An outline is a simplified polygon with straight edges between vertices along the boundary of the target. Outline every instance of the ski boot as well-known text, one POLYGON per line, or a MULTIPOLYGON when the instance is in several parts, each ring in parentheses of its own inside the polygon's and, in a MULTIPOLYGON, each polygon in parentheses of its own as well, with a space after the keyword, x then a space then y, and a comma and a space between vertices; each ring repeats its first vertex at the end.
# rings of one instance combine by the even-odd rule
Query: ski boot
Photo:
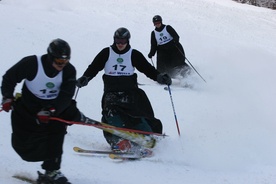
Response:
POLYGON ((116 144, 112 144, 111 147, 112 151, 117 152, 124 152, 122 153, 128 152, 130 151, 132 146, 130 141, 125 139, 119 139, 117 143, 116 144))
POLYGON ((46 171, 45 174, 42 173, 38 171, 38 175, 39 175, 37 180, 37 184, 71 184, 65 176, 58 170, 53 170, 55 171, 46 171))
POLYGON ((127 153, 131 153, 142 157, 149 157, 153 155, 153 151, 149 149, 141 147, 141 146, 135 143, 125 139, 119 139, 119 140, 116 144, 112 145, 111 144, 111 149, 115 152, 127 153))

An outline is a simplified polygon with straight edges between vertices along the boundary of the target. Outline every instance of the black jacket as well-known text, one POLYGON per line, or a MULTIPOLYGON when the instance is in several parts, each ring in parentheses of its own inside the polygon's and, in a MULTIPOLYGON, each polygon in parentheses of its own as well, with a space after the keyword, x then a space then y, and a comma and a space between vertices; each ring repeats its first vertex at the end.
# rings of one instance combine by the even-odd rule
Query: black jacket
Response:
POLYGON ((156 31, 161 32, 165 27, 166 26, 166 28, 168 32, 173 38, 174 39, 166 44, 162 45, 157 45, 157 43, 154 31, 151 32, 151 47, 149 55, 150 55, 154 56, 157 50, 165 50, 176 49, 175 44, 179 44, 179 38, 180 38, 176 31, 175 32, 174 28, 169 25, 165 25, 163 23, 160 28, 155 28, 156 31))
MULTIPOLYGON (((62 83, 60 88, 60 92, 57 98, 52 100, 43 100, 38 98, 31 93, 28 89, 24 82, 22 89, 22 103, 26 106, 27 110, 34 114, 43 108, 51 106, 56 109, 56 115, 57 115, 66 109, 70 104, 75 91, 76 72, 75 68, 72 64, 68 63, 63 69, 62 83)), ((37 58, 34 54, 33 56, 28 56, 22 59, 8 70, 6 72, 3 76, 2 84, 1 89, 3 97, 12 98, 14 95, 16 85, 22 81, 26 79, 31 80, 35 77, 38 69, 37 58)), ((57 76, 58 72, 52 65, 52 61, 48 58, 47 54, 42 56, 42 61, 43 67, 45 72, 48 77, 52 77, 57 76)))
MULTIPOLYGON (((147 77, 153 79, 151 80, 157 81, 157 76, 159 73, 147 60, 142 54, 142 53, 135 49, 132 50, 131 59, 132 65, 140 72, 144 73, 147 77)), ((84 73, 83 76, 89 77, 89 81, 90 80, 96 76, 99 71, 103 70, 108 59, 109 55, 109 47, 106 47, 99 52, 92 62, 88 67, 84 73)), ((133 82, 127 83, 129 82, 125 83, 125 81, 132 81, 134 78, 133 85, 137 85, 136 74, 134 75, 136 76, 110 76, 104 75, 103 77, 105 85, 105 91, 111 89, 110 85, 114 84, 114 88, 113 91, 123 91, 133 82), (115 82, 108 82, 110 81, 117 81, 115 82)), ((119 54, 123 54, 130 50, 131 46, 128 44, 126 48, 122 51, 118 50, 115 44, 111 46, 115 53, 119 54)))

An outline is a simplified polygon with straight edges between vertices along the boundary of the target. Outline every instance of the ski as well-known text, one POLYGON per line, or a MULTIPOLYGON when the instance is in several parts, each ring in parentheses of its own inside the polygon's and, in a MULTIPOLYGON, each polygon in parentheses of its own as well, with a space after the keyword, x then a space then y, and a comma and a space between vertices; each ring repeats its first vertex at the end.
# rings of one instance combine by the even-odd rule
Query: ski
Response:
POLYGON ((73 147, 73 150, 78 153, 93 154, 106 155, 110 158, 114 160, 138 160, 142 158, 149 157, 150 157, 154 154, 153 153, 151 150, 147 149, 140 150, 136 152, 121 152, 109 151, 93 150, 87 149, 83 149, 79 147, 73 147))
POLYGON ((109 154, 109 158, 116 160, 139 160, 143 158, 150 157, 153 155, 153 151, 152 151, 148 149, 144 149, 142 150, 141 150, 132 154, 117 154, 115 153, 109 154))
POLYGON ((120 155, 125 154, 130 155, 135 153, 129 152, 125 152, 127 153, 121 152, 117 152, 110 150, 107 151, 97 150, 84 149, 79 147, 73 147, 73 150, 78 153, 82 153, 95 154, 107 154, 105 155, 111 154, 115 154, 120 155))
POLYGON ((26 183, 35 184, 37 184, 37 181, 29 177, 22 175, 13 175, 15 176, 11 176, 14 178, 22 181, 26 183))
POLYGON ((143 158, 145 157, 143 157, 135 154, 131 155, 127 155, 121 154, 122 155, 116 154, 112 154, 114 153, 110 154, 109 153, 109 158, 113 159, 114 160, 139 160, 143 158))
POLYGON ((80 122, 70 121, 55 117, 51 117, 50 119, 53 120, 69 124, 75 124, 79 125, 92 126, 100 129, 104 131, 131 141, 137 143, 137 144, 147 148, 153 148, 155 145, 157 140, 161 138, 163 138, 167 135, 151 132, 147 132, 139 130, 127 129, 128 128, 115 127, 95 120, 89 119, 94 122, 92 123, 88 123, 80 122))

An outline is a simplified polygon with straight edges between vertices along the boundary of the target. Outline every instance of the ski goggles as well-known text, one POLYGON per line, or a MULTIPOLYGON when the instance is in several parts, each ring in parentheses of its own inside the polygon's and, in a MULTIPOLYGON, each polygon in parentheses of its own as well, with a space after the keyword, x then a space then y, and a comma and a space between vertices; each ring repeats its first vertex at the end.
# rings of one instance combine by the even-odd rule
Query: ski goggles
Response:
POLYGON ((54 61, 55 64, 59 66, 65 66, 67 63, 68 65, 69 59, 67 59, 55 58, 54 61))
POLYGON ((123 44, 123 45, 127 43, 128 41, 128 39, 122 38, 115 38, 114 41, 116 44, 123 44))
POLYGON ((153 22, 154 26, 155 25, 161 24, 161 21, 156 21, 158 22, 153 22))

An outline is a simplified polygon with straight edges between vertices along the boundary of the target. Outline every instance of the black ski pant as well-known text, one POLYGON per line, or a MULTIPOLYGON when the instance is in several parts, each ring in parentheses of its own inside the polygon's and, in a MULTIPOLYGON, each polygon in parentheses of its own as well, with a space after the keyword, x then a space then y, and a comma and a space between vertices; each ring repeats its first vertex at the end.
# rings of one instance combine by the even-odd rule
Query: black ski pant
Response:
MULTIPOLYGON (((12 145, 14 149, 21 158, 26 161, 33 162, 43 161, 42 168, 49 171, 54 170, 60 169, 61 160, 63 151, 63 146, 65 134, 66 134, 67 124, 61 122, 55 121, 50 121, 47 123, 40 123, 37 119, 36 115, 29 112, 24 105, 19 99, 14 105, 14 109, 11 116, 12 126, 12 145)), ((72 101, 71 105, 59 116, 61 118, 74 121, 78 120, 80 117, 80 113, 76 106, 76 102, 72 101)))

